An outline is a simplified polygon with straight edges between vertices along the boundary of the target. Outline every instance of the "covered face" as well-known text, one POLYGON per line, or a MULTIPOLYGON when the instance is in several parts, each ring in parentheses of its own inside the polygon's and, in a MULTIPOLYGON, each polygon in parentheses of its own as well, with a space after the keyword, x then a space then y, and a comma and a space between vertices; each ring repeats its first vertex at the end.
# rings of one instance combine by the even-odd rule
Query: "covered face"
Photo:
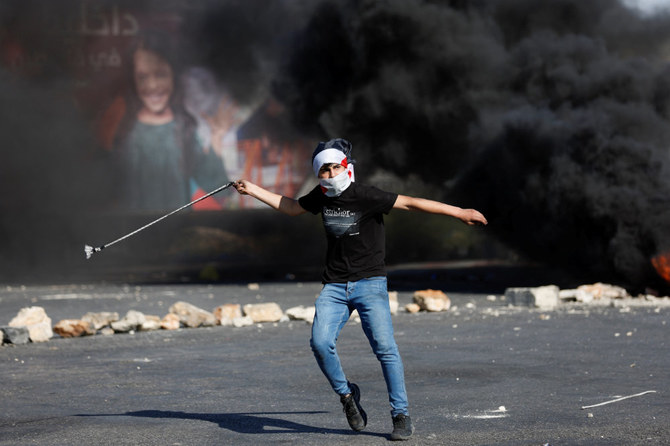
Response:
POLYGON ((324 142, 320 142, 313 153, 312 160, 312 165, 315 175, 319 178, 322 191, 328 196, 338 196, 355 180, 353 162, 350 158, 352 147, 351 143, 343 139, 339 138, 324 142), (320 177, 319 173, 323 165, 336 164, 341 165, 345 168, 337 176, 326 178, 320 177))

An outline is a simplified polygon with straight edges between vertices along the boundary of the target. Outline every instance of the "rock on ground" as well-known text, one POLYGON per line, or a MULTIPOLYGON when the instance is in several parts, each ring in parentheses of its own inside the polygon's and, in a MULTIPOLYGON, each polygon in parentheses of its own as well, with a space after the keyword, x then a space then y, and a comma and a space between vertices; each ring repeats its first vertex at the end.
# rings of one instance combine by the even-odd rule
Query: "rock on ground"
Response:
POLYGON ((243 310, 244 315, 251 318, 254 323, 269 322, 277 322, 281 320, 283 313, 280 307, 277 303, 262 303, 260 304, 252 304, 244 305, 243 310))
POLYGON ((233 325, 233 319, 243 316, 242 309, 240 304, 228 303, 219 306, 215 308, 213 313, 215 317, 217 325, 228 326, 233 325))
POLYGON ((443 292, 439 290, 426 289, 424 290, 415 291, 413 295, 413 302, 419 306, 421 310, 431 312, 437 312, 446 311, 451 307, 451 302, 448 296, 443 292))
POLYGON ((42 307, 33 306, 31 307, 22 308, 17 315, 9 323, 9 327, 19 327, 24 326, 28 329, 30 340, 34 342, 42 342, 47 341, 53 337, 53 333, 51 325, 51 320, 47 315, 45 311, 42 307))
POLYGON ((81 320, 89 323, 96 331, 106 327, 110 326, 112 322, 115 322, 119 320, 119 314, 116 312, 87 312, 81 319, 81 320))
POLYGON ((160 324, 161 328, 167 330, 176 330, 181 327, 180 318, 177 314, 169 313, 161 319, 160 324))
POLYGON ((178 315, 182 324, 187 327, 191 328, 212 326, 216 325, 216 319, 214 314, 189 303, 180 301, 172 305, 169 310, 170 313, 178 315))
POLYGON ((3 333, 3 343, 9 343, 17 345, 30 343, 29 330, 24 326, 20 327, 0 327, 0 329, 3 333))
POLYGON ((291 309, 286 310, 286 314, 290 320, 303 320, 312 325, 315 315, 315 306, 306 307, 301 305, 300 306, 289 308, 291 309))
POLYGON ((120 333, 126 333, 132 331, 138 330, 145 323, 146 319, 144 314, 138 311, 134 310, 129 310, 126 314, 121 320, 111 323, 111 327, 115 332, 120 333))
POLYGON ((505 290, 505 297, 512 305, 521 306, 536 307, 543 310, 551 310, 556 308, 559 303, 559 288, 554 285, 549 285, 538 287, 523 287, 509 288, 505 290))
POLYGON ((66 319, 58 322, 52 329, 60 336, 66 338, 73 337, 77 337, 89 335, 94 335, 97 331, 89 322, 77 319, 66 319))

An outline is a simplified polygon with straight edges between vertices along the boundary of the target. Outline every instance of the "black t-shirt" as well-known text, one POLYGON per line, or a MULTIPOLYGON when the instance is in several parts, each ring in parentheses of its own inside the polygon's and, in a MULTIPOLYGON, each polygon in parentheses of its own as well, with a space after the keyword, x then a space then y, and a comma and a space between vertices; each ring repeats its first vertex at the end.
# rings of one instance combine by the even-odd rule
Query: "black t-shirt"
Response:
POLYGON ((397 194, 383 191, 375 187, 360 184, 353 182, 339 197, 327 197, 317 185, 311 192, 299 199, 300 205, 306 210, 314 214, 321 213, 328 244, 325 269, 322 278, 324 283, 342 283, 372 277, 386 275, 385 264, 385 236, 383 214, 389 214, 397 198, 397 194))

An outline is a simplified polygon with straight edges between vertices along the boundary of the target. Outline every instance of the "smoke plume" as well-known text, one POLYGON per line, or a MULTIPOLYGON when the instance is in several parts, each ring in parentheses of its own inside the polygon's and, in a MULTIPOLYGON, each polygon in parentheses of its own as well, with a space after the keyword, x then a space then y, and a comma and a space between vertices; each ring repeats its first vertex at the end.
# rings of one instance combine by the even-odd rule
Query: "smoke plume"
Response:
POLYGON ((668 92, 669 76, 665 56, 670 40, 670 16, 643 17, 615 1, 556 0, 549 2, 522 0, 499 2, 482 0, 473 2, 326 2, 314 13, 283 69, 277 89, 301 122, 317 124, 328 134, 350 137, 363 161, 401 175, 418 174, 427 182, 445 187, 445 200, 482 210, 490 220, 489 231, 533 259, 639 287, 658 282, 649 258, 670 248, 668 92))
MULTIPOLYGON (((642 15, 613 0, 529 0, 303 1, 281 2, 214 0, 197 2, 99 2, 107 7, 131 8, 146 17, 164 18, 163 7, 181 20, 169 23, 180 37, 188 63, 209 67, 240 102, 252 104, 270 91, 290 111, 294 123, 304 131, 319 138, 344 137, 354 142, 356 158, 369 174, 374 166, 401 176, 415 175, 445 191, 442 200, 482 210, 491 221, 487 230, 532 259, 638 287, 658 284, 649 258, 670 250, 670 150, 670 67, 670 17, 666 14, 642 15)), ((64 42, 43 24, 69 20, 86 2, 24 2, 2 2, 0 17, 5 55, 12 53, 12 36, 22 36, 24 46, 50 56, 51 70, 31 73, 31 63, 39 68, 39 60, 27 60, 21 81, 0 70, 2 150, 1 176, 0 267, 11 267, 21 257, 30 265, 45 253, 74 245, 81 258, 81 237, 74 233, 68 213, 96 208, 115 185, 106 175, 91 132, 90 118, 71 99, 68 52, 54 42, 64 42)))

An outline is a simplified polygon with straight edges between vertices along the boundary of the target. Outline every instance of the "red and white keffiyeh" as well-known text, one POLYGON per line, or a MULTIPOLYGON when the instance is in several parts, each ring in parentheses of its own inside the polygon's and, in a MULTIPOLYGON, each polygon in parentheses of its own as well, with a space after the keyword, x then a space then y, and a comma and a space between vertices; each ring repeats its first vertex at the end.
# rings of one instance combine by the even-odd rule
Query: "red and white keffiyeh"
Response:
POLYGON ((323 178, 319 180, 323 193, 329 197, 339 196, 355 179, 353 161, 347 159, 353 146, 349 142, 343 139, 335 139, 327 142, 321 142, 315 150, 312 159, 312 165, 314 173, 318 177, 321 167, 326 164, 341 164, 347 170, 332 178, 323 178))

